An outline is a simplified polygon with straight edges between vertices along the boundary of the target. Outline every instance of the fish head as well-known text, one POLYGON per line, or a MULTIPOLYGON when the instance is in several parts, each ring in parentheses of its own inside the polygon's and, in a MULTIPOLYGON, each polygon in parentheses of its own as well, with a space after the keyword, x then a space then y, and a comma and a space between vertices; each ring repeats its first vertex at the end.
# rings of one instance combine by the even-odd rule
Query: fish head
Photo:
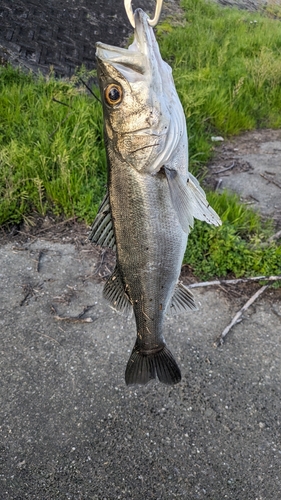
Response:
MULTIPOLYGON (((127 49, 116 47, 97 42, 96 49, 98 75, 103 105, 105 132, 105 137, 110 158, 117 154, 121 160, 127 162, 134 168, 141 172, 155 173, 159 171, 165 160, 171 153, 171 147, 176 142, 175 135, 175 128, 171 126, 174 120, 175 108, 179 107, 182 114, 182 109, 175 89, 170 66, 162 60, 158 45, 152 28, 148 23, 148 17, 141 9, 137 9, 134 14, 135 20, 134 42, 127 49)), ((185 131, 185 120, 183 115, 181 130, 185 131)))

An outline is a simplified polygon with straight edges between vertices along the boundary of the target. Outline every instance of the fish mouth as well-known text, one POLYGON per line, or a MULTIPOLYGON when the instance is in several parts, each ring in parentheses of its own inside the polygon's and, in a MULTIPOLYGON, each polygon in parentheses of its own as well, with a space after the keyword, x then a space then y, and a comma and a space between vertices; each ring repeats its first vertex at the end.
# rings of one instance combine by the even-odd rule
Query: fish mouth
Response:
POLYGON ((111 64, 113 66, 119 71, 130 81, 136 81, 140 76, 148 72, 155 63, 155 55, 158 56, 159 51, 153 30, 148 23, 149 16, 141 9, 139 8, 134 11, 135 24, 134 39, 132 44, 126 49, 102 43, 103 42, 97 42, 96 47, 96 56, 104 62, 111 64))
POLYGON ((139 51, 147 56, 152 52, 154 52, 156 47, 158 48, 158 46, 154 35, 154 31, 148 23, 149 16, 141 9, 139 8, 134 11, 135 26, 134 39, 133 43, 129 46, 128 50, 134 50, 139 51))

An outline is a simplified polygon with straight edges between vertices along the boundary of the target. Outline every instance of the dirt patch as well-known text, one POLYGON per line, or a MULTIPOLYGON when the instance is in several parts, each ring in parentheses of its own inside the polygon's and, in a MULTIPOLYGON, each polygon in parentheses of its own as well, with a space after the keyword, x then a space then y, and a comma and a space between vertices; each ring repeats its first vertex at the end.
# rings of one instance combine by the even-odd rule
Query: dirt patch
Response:
POLYGON ((208 183, 215 189, 227 189, 235 192, 239 194, 242 201, 248 204, 258 211, 262 216, 273 218, 277 230, 281 228, 281 130, 259 130, 249 132, 222 143, 214 147, 214 157, 209 167, 209 174, 207 178, 208 183))

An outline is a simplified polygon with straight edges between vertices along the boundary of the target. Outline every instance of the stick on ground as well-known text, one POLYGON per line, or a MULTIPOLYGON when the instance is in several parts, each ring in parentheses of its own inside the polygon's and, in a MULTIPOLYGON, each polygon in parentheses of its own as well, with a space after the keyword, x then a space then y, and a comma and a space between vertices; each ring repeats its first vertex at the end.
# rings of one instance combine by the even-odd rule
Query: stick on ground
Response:
POLYGON ((214 174, 220 174, 225 172, 231 169, 236 166, 235 160, 231 165, 218 171, 212 172, 214 174))
POLYGON ((242 320, 242 316, 243 314, 253 303, 268 287, 270 285, 263 285, 246 303, 236 314, 229 325, 225 328, 216 343, 217 346, 221 345, 224 343, 224 339, 233 326, 239 322, 239 320, 242 320))
POLYGON ((276 281, 281 280, 281 275, 276 275, 278 276, 261 276, 245 278, 241 278, 226 280, 218 280, 205 282, 201 282, 188 285, 186 286, 189 288, 193 288, 211 286, 217 286, 230 284, 234 284, 245 283, 253 281, 276 281))
POLYGON ((62 316, 58 314, 57 310, 53 304, 51 304, 51 310, 54 315, 54 318, 59 321, 63 321, 77 323, 77 322, 86 323, 91 323, 95 320, 94 319, 90 317, 83 318, 84 314, 94 306, 86 306, 81 313, 76 316, 62 316))
POLYGON ((267 176, 261 173, 260 172, 260 176, 267 180, 270 183, 272 183, 281 189, 281 184, 275 180, 270 178, 267 176))

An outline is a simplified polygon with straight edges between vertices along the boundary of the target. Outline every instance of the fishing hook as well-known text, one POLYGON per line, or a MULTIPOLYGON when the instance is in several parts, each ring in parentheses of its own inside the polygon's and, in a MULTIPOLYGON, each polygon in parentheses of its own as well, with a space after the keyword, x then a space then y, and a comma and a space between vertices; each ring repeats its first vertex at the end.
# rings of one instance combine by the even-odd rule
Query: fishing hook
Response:
MULTIPOLYGON (((162 8, 163 0, 156 0, 156 5, 154 18, 152 19, 148 19, 148 24, 154 28, 157 24, 159 20, 161 13, 162 8)), ((133 28, 135 28, 134 14, 133 12, 131 2, 132 4, 132 0, 124 0, 124 4, 127 15, 130 22, 133 28)))

